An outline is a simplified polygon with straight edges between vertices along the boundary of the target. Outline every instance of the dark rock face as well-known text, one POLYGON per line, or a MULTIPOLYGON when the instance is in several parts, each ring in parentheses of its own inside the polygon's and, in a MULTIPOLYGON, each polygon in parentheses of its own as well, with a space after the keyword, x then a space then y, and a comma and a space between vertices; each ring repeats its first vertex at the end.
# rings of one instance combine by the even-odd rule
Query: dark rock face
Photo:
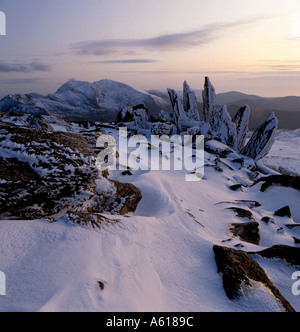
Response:
POLYGON ((132 107, 128 106, 126 106, 119 112, 117 121, 120 122, 132 122, 134 118, 133 115, 133 111, 132 107))
POLYGON ((215 245, 213 249, 215 254, 216 261, 219 273, 222 272, 223 276, 223 283, 224 289, 229 299, 234 300, 239 298, 243 285, 252 286, 251 281, 262 283, 267 288, 271 291, 275 298, 279 301, 286 312, 295 312, 295 311, 290 304, 282 295, 270 280, 259 264, 250 257, 247 253, 233 249, 215 245))
POLYGON ((300 190, 300 177, 295 176, 283 175, 272 175, 272 176, 260 178, 252 185, 255 185, 261 182, 264 182, 261 188, 262 193, 272 186, 277 185, 285 187, 289 187, 300 190))
POLYGON ((249 223, 232 224, 230 230, 234 236, 235 236, 239 237, 242 241, 250 243, 257 245, 261 244, 260 243, 259 223, 255 222, 251 222, 249 223))
POLYGON ((290 264, 294 266, 300 266, 300 248, 298 247, 293 247, 282 245, 276 245, 272 247, 259 252, 253 252, 250 254, 255 254, 268 258, 278 258, 284 260, 290 264))
POLYGON ((254 218, 252 212, 241 208, 233 207, 232 208, 228 208, 228 210, 231 210, 235 212, 237 217, 242 218, 246 218, 250 220, 254 220, 254 218))
POLYGON ((259 126, 253 134, 245 148, 241 152, 241 154, 253 159, 258 160, 262 158, 268 154, 272 147, 275 141, 275 136, 278 124, 278 121, 273 112, 260 127, 259 126))
POLYGON ((291 215, 290 207, 288 206, 286 206, 278 210, 273 214, 276 216, 284 217, 287 216, 288 218, 292 218, 292 213, 291 215))

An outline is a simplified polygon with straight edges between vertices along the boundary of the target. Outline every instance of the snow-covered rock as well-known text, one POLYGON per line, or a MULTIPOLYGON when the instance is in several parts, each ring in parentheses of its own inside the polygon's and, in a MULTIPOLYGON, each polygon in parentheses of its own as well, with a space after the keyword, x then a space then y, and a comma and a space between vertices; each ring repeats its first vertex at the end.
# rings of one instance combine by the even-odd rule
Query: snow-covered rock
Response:
POLYGON ((221 140, 221 142, 227 145, 231 148, 235 150, 237 150, 237 133, 236 126, 231 120, 231 118, 227 110, 227 106, 225 104, 224 106, 217 110, 214 114, 212 121, 212 130, 216 136, 217 137, 221 140))
POLYGON ((191 89, 187 82, 185 80, 183 87, 183 106, 188 118, 191 120, 199 121, 200 119, 197 107, 197 100, 195 92, 191 90, 191 89))
POLYGON ((174 112, 174 121, 180 133, 190 127, 190 120, 187 116, 186 112, 184 110, 182 102, 178 94, 175 90, 171 89, 168 89, 168 94, 169 92, 170 99, 174 112))
POLYGON ((116 182, 112 182, 106 179, 101 175, 96 163, 96 156, 82 135, 69 132, 54 132, 49 124, 47 128, 40 119, 35 119, 28 117, 27 125, 0 121, 0 148, 1 152, 0 161, 1 170, 0 177, 0 215, 5 215, 10 218, 14 217, 30 219, 43 218, 71 211, 90 213, 118 213, 132 211, 128 206, 134 206, 130 202, 136 202, 136 207, 141 197, 139 190, 133 190, 132 185, 126 189, 126 185, 120 185, 116 182))
POLYGON ((215 89, 211 83, 209 78, 207 77, 206 76, 205 81, 204 90, 202 94, 203 100, 203 120, 211 124, 213 120, 214 115, 216 111, 216 94, 215 89))
POLYGON ((125 105, 122 110, 119 112, 117 121, 120 122, 132 122, 133 120, 133 108, 129 105, 125 105))
POLYGON ((236 125, 237 137, 237 148, 239 152, 242 151, 242 150, 245 146, 247 135, 249 128, 250 113, 250 109, 248 105, 244 105, 244 106, 240 108, 240 109, 232 120, 235 125, 236 125))
POLYGON ((258 160, 266 156, 270 151, 275 141, 276 132, 278 125, 278 121, 274 113, 271 113, 265 122, 260 126, 256 130, 253 134, 248 143, 245 147, 241 152, 241 154, 253 159, 258 160))
POLYGON ((153 135, 157 135, 161 136, 164 135, 168 135, 168 136, 172 135, 176 133, 176 129, 175 125, 161 122, 157 122, 152 125, 151 132, 153 135))
POLYGON ((148 112, 146 108, 137 108, 133 110, 133 120, 135 124, 135 126, 141 129, 147 129, 148 127, 148 120, 149 122, 148 112))
POLYGON ((173 121, 173 115, 171 113, 164 110, 161 110, 158 114, 157 119, 158 117, 158 121, 163 122, 169 123, 173 121))

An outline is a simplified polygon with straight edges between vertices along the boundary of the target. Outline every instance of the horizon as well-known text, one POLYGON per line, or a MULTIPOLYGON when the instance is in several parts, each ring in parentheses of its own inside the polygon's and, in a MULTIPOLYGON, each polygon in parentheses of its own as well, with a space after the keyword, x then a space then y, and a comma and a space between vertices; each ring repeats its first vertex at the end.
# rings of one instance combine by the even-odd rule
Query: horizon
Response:
POLYGON ((145 91, 153 89, 164 90, 168 88, 181 89, 182 83, 185 79, 194 90, 203 89, 203 78, 209 75, 218 93, 237 92, 268 98, 292 96, 300 96, 300 90, 297 85, 300 77, 300 62, 298 54, 300 43, 300 12, 297 0, 289 0, 283 4, 281 0, 257 0, 243 4, 236 0, 230 0, 225 3, 218 0, 205 1, 193 0, 182 1, 176 0, 164 0, 158 3, 136 0, 69 0, 45 2, 30 0, 21 3, 14 0, 0 0, 0 10, 6 15, 6 36, 0 36, 0 99, 9 94, 38 93, 42 95, 53 93, 63 84, 73 77, 82 81, 93 82, 105 78, 120 82, 145 91))

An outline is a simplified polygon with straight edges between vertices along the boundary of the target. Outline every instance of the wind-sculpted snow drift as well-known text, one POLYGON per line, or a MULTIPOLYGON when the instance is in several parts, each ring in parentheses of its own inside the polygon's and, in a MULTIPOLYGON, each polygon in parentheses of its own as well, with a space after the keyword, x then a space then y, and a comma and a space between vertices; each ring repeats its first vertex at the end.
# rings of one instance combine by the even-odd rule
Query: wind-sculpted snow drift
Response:
MULTIPOLYGON (((273 114, 256 130, 247 143, 250 108, 244 104, 232 120, 225 106, 217 109, 214 86, 206 77, 203 95, 203 109, 199 111, 195 95, 188 84, 184 83, 182 101, 176 90, 168 89, 173 112, 169 112, 167 107, 161 107, 155 121, 145 98, 122 97, 122 91, 110 91, 110 98, 99 83, 92 91, 88 83, 70 82, 59 90, 52 101, 58 102, 58 94, 64 99, 85 100, 87 109, 93 102, 112 104, 111 98, 122 98, 114 102, 118 105, 119 119, 118 123, 84 122, 67 122, 57 117, 38 114, 17 114, 15 106, 0 115, 0 216, 1 220, 0 267, 7 267, 10 287, 14 287, 12 294, 0 300, 0 311, 28 310, 59 311, 286 311, 300 310, 299 301, 291 292, 291 277, 299 267, 299 177, 281 174, 261 165, 259 160, 269 152, 273 144, 277 121, 273 114), (100 173, 96 161, 97 154, 104 151, 95 145, 99 138, 110 135, 118 140, 119 127, 127 127, 128 139, 139 134, 150 140, 151 135, 205 136, 205 176, 200 182, 186 182, 184 171, 152 171, 128 169, 100 173), (97 232, 79 227, 70 227, 70 222, 102 228, 97 232), (27 223, 11 219, 39 219, 27 223), (25 283, 33 279, 31 287, 25 283)), ((18 102, 38 105, 30 98, 20 97, 18 102)), ((121 153, 115 152, 117 163, 121 163, 121 153)), ((145 144, 145 150, 151 150, 151 144, 145 144)), ((135 151, 134 147, 129 147, 128 154, 135 151)), ((176 157, 172 150, 169 157, 176 157)))

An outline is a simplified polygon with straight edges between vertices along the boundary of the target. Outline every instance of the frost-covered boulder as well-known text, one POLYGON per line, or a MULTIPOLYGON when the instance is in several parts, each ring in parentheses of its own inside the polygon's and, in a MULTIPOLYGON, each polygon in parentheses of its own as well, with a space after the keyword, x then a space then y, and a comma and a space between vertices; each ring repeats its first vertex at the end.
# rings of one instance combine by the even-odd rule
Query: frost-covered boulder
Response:
POLYGON ((191 89, 187 82, 185 80, 183 87, 183 104, 184 110, 186 113, 187 117, 191 120, 199 121, 200 119, 197 107, 197 100, 195 92, 191 90, 191 89))
POLYGON ((172 89, 168 89, 168 91, 170 99, 174 112, 174 121, 180 133, 190 127, 190 121, 185 111, 181 100, 179 96, 176 91, 172 89))
POLYGON ((88 144, 85 138, 79 134, 68 132, 56 132, 39 128, 38 126, 16 125, 12 123, 0 121, 0 149, 1 153, 0 160, 0 215, 4 215, 8 218, 37 219, 51 217, 55 218, 70 211, 79 211, 93 213, 121 213, 128 201, 138 201, 142 198, 140 192, 128 189, 130 196, 122 196, 115 183, 104 178, 97 167, 95 154, 88 144))
POLYGON ((267 155, 270 151, 275 141, 276 132, 278 125, 278 121, 274 113, 271 113, 265 122, 259 127, 256 130, 253 134, 248 143, 245 147, 241 152, 241 154, 253 159, 258 160, 262 158, 267 155))
POLYGON ((175 134, 177 130, 175 125, 166 123, 158 122, 153 124, 151 131, 153 135, 158 135, 160 136, 165 135, 169 136, 175 134))
POLYGON ((224 106, 217 110, 214 115, 212 121, 212 130, 216 137, 220 139, 222 143, 226 144, 227 145, 231 148, 235 150, 237 150, 237 135, 236 126, 231 120, 231 118, 227 110, 227 106, 225 104, 224 106))
POLYGON ((206 76, 205 81, 204 90, 202 94, 203 98, 203 120, 211 124, 215 113, 216 111, 216 94, 215 89, 211 83, 209 78, 207 77, 206 76))
POLYGON ((149 121, 147 109, 141 107, 139 108, 134 108, 133 111, 133 119, 136 127, 140 128, 141 129, 147 129, 148 127, 148 121, 149 121))
POLYGON ((250 113, 250 109, 248 105, 244 105, 244 106, 240 108, 240 109, 232 120, 234 124, 235 122, 237 134, 237 148, 239 152, 242 151, 242 150, 245 146, 247 135, 249 128, 250 113))
POLYGON ((159 120, 157 121, 169 123, 173 122, 173 115, 169 112, 162 110, 158 113, 157 119, 159 120))

